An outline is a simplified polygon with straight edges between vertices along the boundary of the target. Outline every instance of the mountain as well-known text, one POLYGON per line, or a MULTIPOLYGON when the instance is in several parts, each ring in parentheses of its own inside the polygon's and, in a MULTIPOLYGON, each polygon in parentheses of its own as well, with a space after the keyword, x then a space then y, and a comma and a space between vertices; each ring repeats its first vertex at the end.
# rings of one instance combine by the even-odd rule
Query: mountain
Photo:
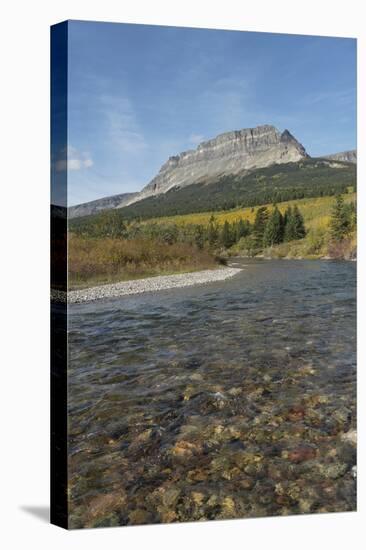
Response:
POLYGON ((166 192, 173 188, 180 188, 199 183, 209 183, 223 176, 236 174, 274 164, 281 164, 298 161, 308 157, 304 147, 286 130, 281 133, 273 126, 267 125, 224 133, 211 140, 203 142, 195 149, 186 151, 178 155, 170 157, 150 183, 134 198, 133 202, 166 192))
POLYGON ((356 165, 339 161, 306 158, 300 161, 283 164, 277 164, 247 172, 222 176, 209 183, 197 183, 179 188, 174 188, 162 194, 150 196, 119 209, 122 219, 145 219, 198 212, 226 210, 238 207, 245 207, 271 203, 279 203, 284 201, 308 197, 327 196, 345 192, 356 187, 356 165))
POLYGON ((122 194, 75 206, 69 209, 69 218, 83 217, 110 209, 121 209, 121 214, 130 219, 134 216, 145 218, 149 217, 227 208, 239 205, 251 205, 311 196, 329 195, 355 185, 356 181, 355 169, 356 151, 343 152, 317 159, 310 158, 302 144, 287 130, 281 132, 272 125, 264 125, 220 134, 213 139, 200 143, 196 149, 186 151, 171 157, 163 164, 158 173, 139 193, 122 194))
POLYGON ((124 193, 116 195, 103 198, 69 207, 68 209, 69 219, 86 216, 98 213, 102 211, 112 209, 118 207, 122 207, 127 204, 132 199, 139 194, 137 193, 124 193))
MULTIPOLYGON (((307 158, 300 161, 283 164, 277 164, 234 175, 227 175, 219 177, 209 183, 197 183, 186 186, 171 189, 165 193, 151 196, 120 208, 113 211, 124 221, 137 219, 141 220, 192 213, 220 211, 240 207, 253 207, 263 204, 274 203, 311 197, 331 196, 340 193, 346 193, 356 188, 356 165, 351 163, 317 158, 307 158)), ((82 227, 91 224, 98 223, 98 216, 90 216, 72 220, 71 227, 82 227)))
POLYGON ((333 154, 325 156, 324 158, 331 160, 342 161, 354 163, 356 164, 357 162, 357 151, 355 150, 349 150, 351 151, 346 151, 333 154))

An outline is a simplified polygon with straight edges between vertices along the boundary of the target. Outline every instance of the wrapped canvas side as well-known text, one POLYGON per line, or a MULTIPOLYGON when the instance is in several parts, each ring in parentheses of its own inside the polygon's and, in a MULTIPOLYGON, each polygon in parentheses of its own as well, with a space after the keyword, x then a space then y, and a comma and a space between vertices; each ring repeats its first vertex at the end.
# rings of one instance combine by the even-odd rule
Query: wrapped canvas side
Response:
POLYGON ((51 457, 51 523, 67 528, 68 524, 67 489, 67 298, 67 139, 67 51, 68 23, 64 22, 51 27, 51 457))

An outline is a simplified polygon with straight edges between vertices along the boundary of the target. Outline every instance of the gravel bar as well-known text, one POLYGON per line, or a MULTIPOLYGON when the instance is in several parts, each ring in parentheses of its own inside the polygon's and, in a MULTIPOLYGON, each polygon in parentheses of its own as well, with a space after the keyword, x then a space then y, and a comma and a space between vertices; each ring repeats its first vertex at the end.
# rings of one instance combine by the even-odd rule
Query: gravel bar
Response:
POLYGON ((68 294, 68 303, 79 303, 108 298, 116 298, 122 296, 175 288, 179 288, 224 280, 230 278, 239 273, 241 269, 228 267, 214 270, 210 270, 172 275, 150 277, 148 278, 103 285, 86 289, 69 291, 68 294))

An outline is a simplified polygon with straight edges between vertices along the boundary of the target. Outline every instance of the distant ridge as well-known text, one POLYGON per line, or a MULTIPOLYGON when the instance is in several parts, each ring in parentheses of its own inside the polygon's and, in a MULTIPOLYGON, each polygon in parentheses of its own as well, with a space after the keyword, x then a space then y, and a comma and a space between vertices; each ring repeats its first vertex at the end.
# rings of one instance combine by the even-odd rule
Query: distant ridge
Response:
POLYGON ((331 160, 343 161, 346 162, 357 163, 357 150, 349 150, 351 151, 346 151, 333 154, 325 156, 324 158, 331 160))
POLYGON ((139 194, 137 193, 123 193, 84 203, 78 205, 72 206, 68 208, 68 214, 70 219, 78 217, 86 216, 98 213, 102 211, 112 209, 118 206, 122 207, 128 203, 133 198, 139 194))

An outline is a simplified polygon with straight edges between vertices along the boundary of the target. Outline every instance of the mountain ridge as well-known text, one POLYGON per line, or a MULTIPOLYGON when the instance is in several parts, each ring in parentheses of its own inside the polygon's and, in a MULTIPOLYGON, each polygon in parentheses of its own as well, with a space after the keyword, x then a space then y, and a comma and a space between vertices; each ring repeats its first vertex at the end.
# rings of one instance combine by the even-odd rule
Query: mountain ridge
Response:
MULTIPOLYGON (((275 126, 266 124, 252 128, 248 128, 222 133, 211 139, 202 142, 194 149, 190 149, 169 157, 157 174, 140 192, 119 194, 69 207, 69 218, 82 217, 108 210, 124 208, 137 203, 146 199, 163 195, 169 192, 200 184, 210 184, 223 181, 228 177, 244 176, 254 171, 274 165, 285 165, 289 163, 298 162, 311 158, 301 143, 286 128, 282 133, 275 126)), ((329 161, 341 162, 357 163, 356 151, 347 151, 321 157, 329 161)))
POLYGON ((309 156, 300 142, 287 130, 281 132, 272 125, 263 125, 252 128, 246 128, 220 134, 214 138, 200 143, 196 149, 192 149, 171 157, 163 164, 158 173, 141 191, 130 203, 155 195, 166 192, 173 188, 181 188, 196 183, 206 182, 225 175, 238 173, 275 164, 298 161, 309 156))
POLYGON ((331 160, 341 161, 354 163, 355 165, 357 162, 357 150, 347 150, 349 151, 344 151, 324 156, 324 158, 331 160))
POLYGON ((128 202, 133 196, 138 195, 138 192, 134 193, 123 193, 102 198, 68 207, 68 215, 69 219, 86 216, 98 213, 103 211, 112 209, 117 207, 121 207, 130 202, 128 202))

